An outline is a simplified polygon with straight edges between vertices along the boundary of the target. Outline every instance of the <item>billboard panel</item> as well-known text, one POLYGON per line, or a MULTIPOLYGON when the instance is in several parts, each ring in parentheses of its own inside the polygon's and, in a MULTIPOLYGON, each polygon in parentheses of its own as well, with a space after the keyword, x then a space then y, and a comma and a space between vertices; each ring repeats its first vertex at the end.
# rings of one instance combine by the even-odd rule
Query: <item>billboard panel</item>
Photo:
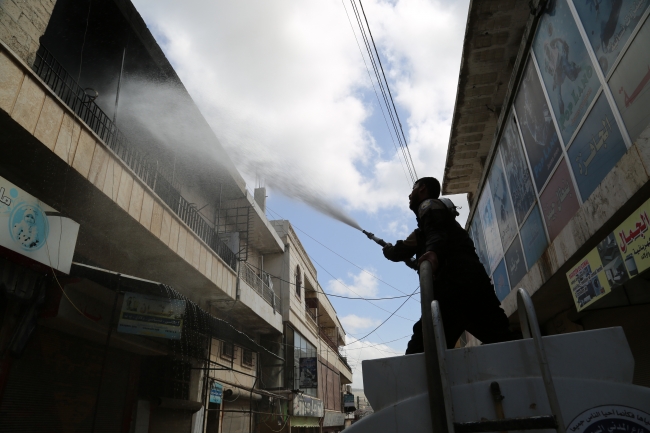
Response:
POLYGON ((614 72, 609 82, 611 90, 632 142, 636 141, 639 136, 650 122, 650 49, 648 49, 648 41, 650 41, 650 20, 646 20, 642 27, 614 72))
POLYGON ((497 265, 502 255, 502 246, 490 191, 490 186, 488 181, 486 184, 483 193, 479 202, 479 213, 481 220, 486 246, 489 268, 491 272, 497 265))
POLYGON ((650 267, 650 233, 647 232, 650 227, 650 200, 648 200, 620 225, 615 229, 614 233, 621 255, 623 259, 630 278, 637 275, 650 267))
POLYGON ((560 132, 566 144, 578 126, 600 86, 600 82, 566 0, 548 1, 533 44, 533 48, 560 132))
POLYGON ((582 310, 603 296, 610 292, 611 289, 604 278, 603 265, 599 255, 597 249, 594 249, 582 260, 575 266, 567 272, 567 276, 576 307, 578 311, 582 310))
POLYGON ((584 1, 575 1, 574 4, 604 75, 606 76, 646 10, 650 4, 650 0, 588 0, 584 1))
POLYGON ((117 328, 118 332, 179 340, 182 334, 182 327, 186 304, 185 300, 172 299, 129 292, 125 292, 117 328))
POLYGON ((476 213, 472 221, 470 228, 470 235, 472 238, 478 256, 485 269, 487 274, 489 275, 489 265, 483 232, 480 219, 480 214, 476 213))
POLYGON ((538 76, 533 63, 529 61, 525 71, 515 103, 515 108, 524 143, 531 167, 534 181, 538 191, 541 189, 562 154, 562 150, 538 76))
POLYGON ((579 203, 575 189, 567 166, 566 161, 562 161, 543 192, 540 197, 542 211, 548 231, 549 237, 551 241, 555 238, 566 225, 579 208, 579 203))
POLYGON ((489 177, 489 181, 497 220, 504 250, 517 233, 517 225, 514 214, 512 203, 506 182, 506 178, 500 158, 496 157, 494 160, 489 177))
POLYGON ((533 266, 541 256, 547 247, 548 245, 542 219, 539 211, 539 207, 536 205, 531 212, 528 218, 521 229, 521 238, 526 259, 529 268, 533 266))
POLYGON ((627 149, 622 136, 606 98, 602 92, 597 101, 580 130, 568 151, 569 160, 582 198, 586 200, 625 153, 627 149))
POLYGON ((514 117, 511 117, 507 124, 499 146, 508 180, 515 213, 518 223, 521 224, 526 214, 535 201, 535 193, 533 189, 531 177, 524 155, 518 129, 514 121, 514 117))
POLYGON ((508 250, 505 255, 505 259, 506 267, 511 285, 516 286, 526 274, 527 270, 523 252, 519 238, 519 236, 517 236, 508 250))
POLYGON ((494 286, 497 297, 501 302, 507 296, 510 291, 510 285, 508 279, 506 268, 504 259, 502 260, 496 268, 492 276, 494 286))

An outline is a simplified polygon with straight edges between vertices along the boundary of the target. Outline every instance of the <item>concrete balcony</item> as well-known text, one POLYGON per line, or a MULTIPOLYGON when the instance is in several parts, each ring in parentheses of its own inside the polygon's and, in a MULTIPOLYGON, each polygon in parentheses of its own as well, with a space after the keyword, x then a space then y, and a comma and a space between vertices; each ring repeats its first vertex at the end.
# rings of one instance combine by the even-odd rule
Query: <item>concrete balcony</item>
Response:
MULTIPOLYGON (((230 260, 224 258, 209 241, 153 190, 148 179, 144 179, 112 149, 21 60, 0 41, 0 146, 4 158, 1 175, 81 224, 75 255, 75 260, 114 271, 169 284, 199 304, 222 311, 225 317, 247 329, 265 332, 282 332, 282 319, 268 303, 254 301, 260 298, 253 290, 240 283, 241 297, 237 296, 238 276, 230 260)), ((282 246, 274 233, 261 233, 258 237, 271 240, 265 242, 282 252, 282 246)))

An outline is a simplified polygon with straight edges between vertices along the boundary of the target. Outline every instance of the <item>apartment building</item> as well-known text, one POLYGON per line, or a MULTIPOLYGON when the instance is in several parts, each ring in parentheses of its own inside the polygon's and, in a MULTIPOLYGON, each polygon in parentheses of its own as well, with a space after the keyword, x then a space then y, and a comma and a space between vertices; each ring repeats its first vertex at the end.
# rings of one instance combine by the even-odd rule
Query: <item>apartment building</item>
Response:
POLYGON ((646 235, 650 196, 650 49, 650 2, 642 0, 554 1, 484 0, 471 2, 465 36, 461 68, 443 184, 443 194, 467 193, 471 209, 467 225, 486 270, 492 277, 497 294, 514 327, 518 323, 515 289, 523 286, 531 295, 544 333, 553 334, 615 326, 622 326, 635 359, 634 384, 650 386, 650 344, 646 336, 650 325, 650 292, 646 235))

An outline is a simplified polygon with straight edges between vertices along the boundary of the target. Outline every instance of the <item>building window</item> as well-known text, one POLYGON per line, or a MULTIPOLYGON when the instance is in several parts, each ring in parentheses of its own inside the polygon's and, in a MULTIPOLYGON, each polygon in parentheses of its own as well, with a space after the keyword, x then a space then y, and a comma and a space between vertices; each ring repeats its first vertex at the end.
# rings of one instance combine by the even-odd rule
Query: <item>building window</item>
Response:
POLYGON ((230 359, 234 359, 234 344, 232 343, 222 342, 221 347, 221 357, 223 358, 230 359))
POLYGON ((302 283, 301 272, 299 267, 297 264, 296 268, 295 279, 296 294, 300 299, 301 295, 301 287, 302 283))
POLYGON ((242 364, 243 365, 248 367, 252 367, 253 365, 253 353, 252 351, 247 349, 243 349, 242 364))

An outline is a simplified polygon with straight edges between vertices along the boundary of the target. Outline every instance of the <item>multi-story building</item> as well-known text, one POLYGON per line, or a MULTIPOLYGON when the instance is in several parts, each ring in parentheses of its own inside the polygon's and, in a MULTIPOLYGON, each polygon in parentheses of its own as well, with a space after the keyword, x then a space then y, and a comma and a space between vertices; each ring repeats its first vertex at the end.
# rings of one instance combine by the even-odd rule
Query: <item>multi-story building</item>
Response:
MULTIPOLYGON (((288 359, 284 349, 291 305, 280 283, 274 284, 265 270, 264 257, 286 257, 287 239, 282 237, 246 188, 245 182, 211 130, 133 5, 127 0, 94 0, 83 4, 69 0, 18 1, 2 0, 0 4, 0 299, 0 425, 2 431, 249 432, 289 422, 292 394, 283 393, 285 370, 275 371, 288 359)), ((301 309, 303 325, 295 325, 318 351, 319 380, 333 381, 303 392, 325 402, 321 407, 337 411, 335 387, 351 381, 351 372, 337 352, 343 338, 336 314, 324 296, 303 292, 303 299, 317 299, 301 309), (313 323, 320 323, 332 349, 322 350, 321 329, 313 323), (331 371, 344 372, 345 379, 335 382, 331 371)), ((314 273, 308 286, 315 292, 318 288, 314 273)), ((324 410, 318 418, 319 427, 329 418, 324 410)))
POLYGON ((461 69, 443 184, 444 194, 467 193, 471 209, 467 224, 484 266, 493 279, 498 297, 514 325, 518 320, 514 288, 523 287, 531 294, 544 332, 552 334, 622 325, 635 359, 634 384, 650 386, 650 343, 647 337, 650 321, 647 238, 650 187, 650 9, 648 0, 554 1, 484 0, 471 2, 465 36, 461 69))

